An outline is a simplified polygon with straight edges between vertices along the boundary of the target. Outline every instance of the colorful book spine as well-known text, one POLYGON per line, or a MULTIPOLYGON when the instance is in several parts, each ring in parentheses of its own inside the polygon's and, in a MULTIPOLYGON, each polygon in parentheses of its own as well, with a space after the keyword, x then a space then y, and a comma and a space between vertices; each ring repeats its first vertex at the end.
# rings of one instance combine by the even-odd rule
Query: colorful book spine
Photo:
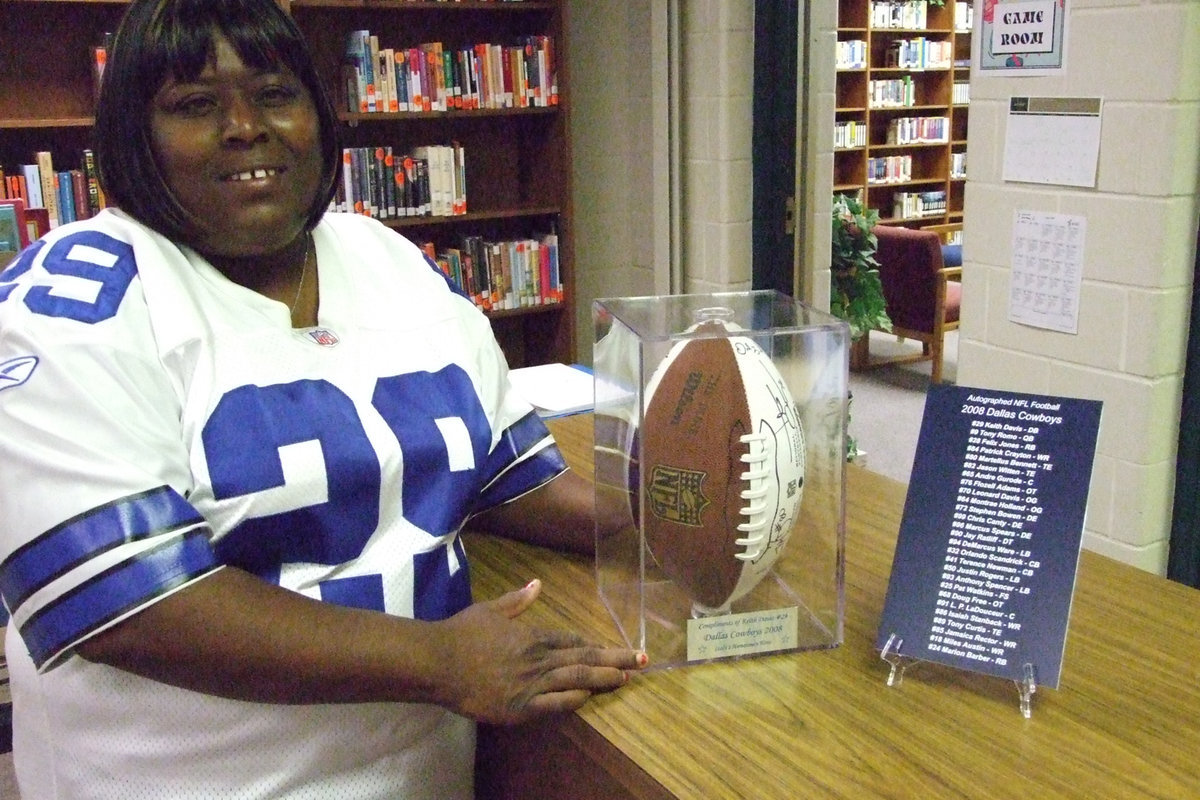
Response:
POLYGON ((57 182, 57 174, 54 168, 52 154, 48 151, 38 151, 35 157, 41 184, 41 196, 42 202, 49 215, 51 229, 61 223, 57 182))

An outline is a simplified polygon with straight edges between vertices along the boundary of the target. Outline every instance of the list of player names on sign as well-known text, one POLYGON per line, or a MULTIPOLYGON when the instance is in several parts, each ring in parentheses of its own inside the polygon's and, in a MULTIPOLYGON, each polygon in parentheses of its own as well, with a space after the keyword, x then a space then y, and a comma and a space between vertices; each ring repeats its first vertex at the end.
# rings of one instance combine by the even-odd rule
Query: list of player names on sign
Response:
POLYGON ((1038 472, 1054 470, 1053 454, 1038 452, 1038 438, 1043 426, 1061 424, 1061 403, 1013 399, 988 404, 976 397, 975 402, 964 405, 961 412, 972 417, 928 645, 929 650, 1005 666, 1018 643, 1013 638, 1022 626, 1005 610, 1013 594, 1028 595, 1041 561, 1033 557, 1032 542, 1042 508, 1038 496, 1038 472))
POLYGON ((1099 417, 1099 402, 975 390, 958 387, 935 387, 930 391, 879 639, 895 634, 903 639, 902 652, 926 660, 942 661, 977 671, 1017 678, 1026 663, 1037 666, 1040 682, 1057 685, 1099 417))

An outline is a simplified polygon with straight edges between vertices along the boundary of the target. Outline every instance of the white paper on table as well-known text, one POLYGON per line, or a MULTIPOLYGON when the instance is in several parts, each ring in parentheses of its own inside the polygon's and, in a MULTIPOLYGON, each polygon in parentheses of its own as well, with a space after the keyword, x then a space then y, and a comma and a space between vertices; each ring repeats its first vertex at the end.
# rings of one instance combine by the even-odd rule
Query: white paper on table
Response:
POLYGON ((520 394, 544 416, 552 416, 588 410, 594 407, 593 375, 586 369, 559 363, 552 363, 510 370, 509 376, 514 389, 520 394))

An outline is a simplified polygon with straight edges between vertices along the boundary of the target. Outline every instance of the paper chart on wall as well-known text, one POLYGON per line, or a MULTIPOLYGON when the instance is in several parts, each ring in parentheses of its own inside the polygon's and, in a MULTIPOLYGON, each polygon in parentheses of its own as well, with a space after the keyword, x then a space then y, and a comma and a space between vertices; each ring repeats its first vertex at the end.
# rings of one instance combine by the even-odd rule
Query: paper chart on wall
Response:
POLYGON ((1070 186, 1091 187, 1096 186, 1101 130, 1102 99, 1097 97, 1011 97, 1009 103, 1004 146, 1003 180, 1010 181, 1070 186))
POLYGON ((1009 321, 1072 334, 1077 333, 1086 222, 1086 217, 1027 211, 1016 211, 1014 217, 1009 312, 1009 321))

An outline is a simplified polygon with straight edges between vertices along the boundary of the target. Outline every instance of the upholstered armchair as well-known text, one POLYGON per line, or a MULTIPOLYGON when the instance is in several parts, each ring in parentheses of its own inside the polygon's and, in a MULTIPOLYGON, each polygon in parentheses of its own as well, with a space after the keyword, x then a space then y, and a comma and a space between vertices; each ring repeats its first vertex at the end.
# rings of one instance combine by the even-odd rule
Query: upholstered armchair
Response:
POLYGON ((958 329, 961 300, 961 266, 946 267, 943 258, 943 240, 939 232, 878 224, 873 230, 878 242, 876 253, 888 314, 893 324, 892 332, 902 339, 912 339, 922 343, 922 353, 871 359, 867 336, 860 340, 859 365, 868 367, 925 360, 931 360, 931 382, 940 383, 942 379, 943 344, 945 332, 958 329))

